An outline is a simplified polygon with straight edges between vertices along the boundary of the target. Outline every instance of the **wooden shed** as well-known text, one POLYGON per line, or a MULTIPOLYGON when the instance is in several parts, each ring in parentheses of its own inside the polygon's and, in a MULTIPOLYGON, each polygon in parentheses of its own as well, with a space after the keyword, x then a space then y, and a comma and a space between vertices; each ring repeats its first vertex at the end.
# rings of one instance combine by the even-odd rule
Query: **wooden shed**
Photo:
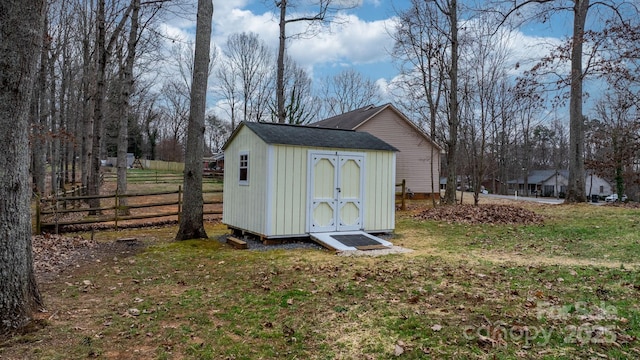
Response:
MULTIPOLYGON (((265 239, 311 236, 317 240, 324 234, 390 233, 395 227, 395 158, 396 148, 368 133, 343 130, 271 123, 242 122, 235 130, 223 148, 226 160, 224 178, 223 209, 223 223, 236 232, 250 233, 265 239)), ((354 249, 326 238, 324 244, 339 250, 354 249)), ((378 241, 384 245, 391 245, 384 241, 378 241)))

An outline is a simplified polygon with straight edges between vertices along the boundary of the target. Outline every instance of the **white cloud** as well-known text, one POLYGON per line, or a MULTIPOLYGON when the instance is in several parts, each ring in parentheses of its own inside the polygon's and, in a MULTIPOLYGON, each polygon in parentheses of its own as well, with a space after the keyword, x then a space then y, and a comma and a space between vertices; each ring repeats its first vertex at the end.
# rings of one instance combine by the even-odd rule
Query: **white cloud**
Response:
POLYGON ((165 23, 160 26, 160 31, 163 35, 169 39, 177 41, 188 41, 194 39, 194 34, 188 31, 183 27, 178 27, 173 24, 169 23, 165 23))
POLYGON ((389 50, 392 46, 393 42, 387 31, 393 20, 366 22, 353 15, 348 15, 341 18, 339 23, 333 24, 328 32, 322 32, 311 38, 295 39, 290 42, 288 49, 290 55, 304 66, 312 66, 316 64, 321 64, 345 62, 355 64, 365 64, 389 60, 389 50))
POLYGON ((545 56, 554 48, 560 45, 562 41, 558 38, 552 37, 528 36, 518 30, 511 32, 510 36, 505 37, 506 47, 509 51, 511 56, 508 62, 515 70, 515 64, 519 64, 520 68, 519 72, 526 70, 545 56))

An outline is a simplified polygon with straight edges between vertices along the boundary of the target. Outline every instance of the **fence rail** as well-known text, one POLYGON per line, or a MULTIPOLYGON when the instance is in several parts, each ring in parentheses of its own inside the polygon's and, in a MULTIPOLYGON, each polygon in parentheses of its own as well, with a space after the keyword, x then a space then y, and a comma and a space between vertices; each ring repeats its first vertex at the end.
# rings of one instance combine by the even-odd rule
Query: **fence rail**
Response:
MULTIPOLYGON (((156 170, 152 172, 130 173, 127 174, 127 182, 130 183, 183 183, 184 175, 180 173, 161 171, 156 170)), ((104 181, 117 181, 117 172, 104 172, 103 177, 104 181)), ((203 182, 214 182, 218 180, 219 176, 207 176, 206 173, 203 177, 203 182)))
MULTIPOLYGON (((123 221, 177 216, 179 221, 182 210, 182 185, 176 191, 163 191, 144 193, 135 193, 104 195, 89 196, 85 195, 78 196, 52 197, 37 199, 36 204, 36 233, 41 234, 44 229, 53 229, 58 234, 60 226, 106 223, 113 222, 116 230, 118 229, 118 223, 123 221), (167 212, 128 214, 128 210, 163 207, 170 207, 175 206, 176 210, 167 212), (113 205, 103 206, 93 208, 78 206, 78 204, 86 204, 87 200, 102 199, 113 200, 113 205), (152 202, 136 203, 121 205, 121 199, 135 197, 150 198, 152 202), (60 219, 60 215, 67 215, 75 213, 87 213, 89 216, 79 219, 60 219), (152 197, 166 197, 167 196, 176 195, 178 199, 166 200, 156 200, 152 197), (110 215, 100 215, 104 212, 110 212, 110 215), (42 220, 46 217, 50 219, 46 221, 42 220)), ((211 205, 222 204, 222 200, 203 199, 203 205, 211 205)), ((222 210, 203 210, 203 215, 221 215, 222 210)), ((208 194, 222 193, 222 190, 203 190, 203 195, 208 194)))
MULTIPOLYGON (((177 190, 162 191, 139 193, 114 194, 108 195, 77 195, 82 190, 78 188, 48 197, 36 199, 35 230, 37 234, 41 234, 43 230, 54 230, 57 234, 62 226, 106 223, 112 223, 115 229, 125 221, 156 218, 177 217, 178 221, 182 212, 182 186, 178 186, 177 190), (176 207, 168 211, 161 211, 150 213, 140 212, 132 214, 128 211, 162 207, 176 207), (108 205, 97 207, 89 207, 85 205, 94 199, 107 200, 108 205), (131 199, 133 198, 143 198, 147 201, 126 203, 126 205, 122 205, 122 199, 131 199), (75 213, 86 213, 87 215, 81 218, 69 219, 68 216, 75 213), (165 197, 176 196, 168 201, 165 197), (66 196, 70 194, 74 196, 66 196)), ((222 193, 222 190, 203 190, 203 205, 210 205, 207 209, 203 209, 203 215, 221 215, 222 211, 216 208, 212 209, 212 205, 222 205, 222 199, 206 199, 204 195, 222 193)), ((401 183, 395 184, 401 191, 395 195, 400 197, 400 210, 406 210, 407 191, 406 180, 403 179, 401 183)), ((143 175, 139 177, 156 178, 156 174, 148 175, 143 175)))

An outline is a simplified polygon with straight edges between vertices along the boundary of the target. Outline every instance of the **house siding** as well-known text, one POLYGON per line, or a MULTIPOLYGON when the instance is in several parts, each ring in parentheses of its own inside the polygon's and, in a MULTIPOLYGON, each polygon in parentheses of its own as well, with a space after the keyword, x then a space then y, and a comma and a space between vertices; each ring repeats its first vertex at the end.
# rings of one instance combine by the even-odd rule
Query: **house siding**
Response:
POLYGON ((603 196, 607 196, 613 194, 615 192, 612 186, 609 182, 602 178, 594 175, 590 175, 585 178, 586 190, 586 195, 589 196, 594 195, 603 196), (602 192, 600 190, 602 186, 602 192))
POLYGON ((364 180, 362 216, 363 230, 371 232, 392 231, 395 227, 395 155, 394 151, 310 147, 291 145, 269 145, 247 127, 242 127, 225 149, 225 165, 223 204, 223 223, 232 228, 239 229, 270 238, 307 236, 309 191, 308 170, 309 152, 356 153, 364 155, 364 180), (249 184, 245 186, 239 184, 239 154, 249 152, 249 184))
POLYGON ((386 108, 370 120, 365 122, 355 130, 370 133, 395 147, 399 150, 396 161, 396 182, 400 183, 405 178, 408 187, 412 192, 428 194, 432 193, 432 181, 433 183, 433 191, 439 192, 439 186, 440 152, 430 141, 420 134, 394 111, 390 108, 386 108), (432 149, 433 151, 433 175, 431 171, 431 165, 432 149))
POLYGON ((267 162, 268 146, 250 130, 244 126, 239 132, 234 140, 225 151, 226 162, 225 166, 223 192, 223 223, 255 233, 262 234, 266 233, 266 217, 265 219, 267 192, 266 183, 267 175, 267 162), (239 153, 245 151, 249 153, 249 185, 239 185, 239 153))
POLYGON ((377 151, 366 153, 365 186, 364 200, 365 204, 363 218, 364 216, 364 230, 371 232, 383 232, 393 230, 395 226, 395 177, 394 164, 396 160, 396 153, 377 151))
POLYGON ((303 147, 287 146, 274 146, 270 164, 272 183, 269 189, 271 199, 268 205, 269 212, 278 216, 271 216, 269 223, 270 231, 265 235, 270 236, 288 236, 305 234, 306 222, 307 190, 307 149, 303 147))

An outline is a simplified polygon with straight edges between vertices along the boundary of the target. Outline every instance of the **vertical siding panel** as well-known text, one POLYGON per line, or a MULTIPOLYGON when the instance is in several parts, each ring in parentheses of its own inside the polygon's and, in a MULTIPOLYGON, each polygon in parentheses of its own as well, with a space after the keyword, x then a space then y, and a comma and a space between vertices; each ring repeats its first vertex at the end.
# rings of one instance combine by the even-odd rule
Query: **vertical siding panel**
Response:
POLYGON ((365 211, 364 218, 364 227, 366 231, 377 231, 394 229, 395 195, 395 183, 393 167, 393 153, 389 152, 375 151, 371 151, 366 154, 365 164, 366 168, 364 207, 365 211))
POLYGON ((283 223, 283 231, 292 235, 293 227, 293 217, 296 210, 294 202, 294 197, 292 191, 293 183, 297 176, 297 169, 291 165, 293 165, 293 155, 295 148, 288 146, 284 148, 286 161, 288 165, 284 181, 285 186, 284 187, 285 207, 283 223))
POLYGON ((286 202, 286 179, 288 176, 288 170, 286 153, 286 149, 280 146, 276 146, 278 157, 278 166, 275 174, 274 175, 276 183, 276 192, 275 196, 277 200, 276 206, 274 210, 276 221, 275 235, 282 235, 286 234, 284 222, 287 215, 286 202))
POLYGON ((306 230, 306 192, 307 148, 303 147, 285 146, 276 146, 275 150, 277 161, 274 165, 272 172, 274 184, 274 205, 272 210, 275 215, 272 221, 274 225, 274 236, 284 236, 303 235, 306 230))
POLYGON ((242 128, 234 140, 225 151, 225 169, 223 201, 223 222, 228 225, 259 233, 265 233, 266 189, 266 163, 267 145, 247 128, 242 128), (249 151, 249 186, 240 186, 238 177, 239 171, 239 151, 249 151))
POLYGON ((294 208, 292 228, 292 233, 305 234, 306 225, 307 183, 307 153, 306 149, 300 148, 295 151, 292 163, 293 168, 296 169, 297 176, 295 179, 291 192, 293 199, 294 208))

